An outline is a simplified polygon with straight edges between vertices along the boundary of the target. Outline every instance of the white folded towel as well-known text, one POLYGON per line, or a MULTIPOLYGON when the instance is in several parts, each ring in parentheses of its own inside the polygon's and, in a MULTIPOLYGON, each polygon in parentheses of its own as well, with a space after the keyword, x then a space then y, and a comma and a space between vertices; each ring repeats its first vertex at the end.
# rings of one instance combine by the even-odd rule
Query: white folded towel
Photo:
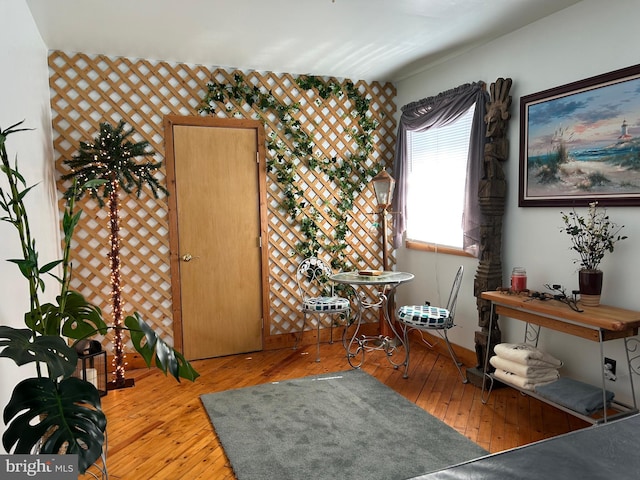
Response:
POLYGON ((540 366, 534 366, 524 365, 501 357, 497 355, 490 358, 490 364, 497 369, 501 369, 508 372, 513 373, 519 376, 531 379, 543 378, 547 376, 552 375, 557 372, 558 367, 540 366))
POLYGON ((553 374, 548 375, 547 377, 543 377, 536 379, 529 379, 497 368, 494 373, 495 378, 523 389, 530 390, 534 390, 536 386, 548 384, 558 380, 559 376, 557 371, 553 374))
POLYGON ((555 357, 532 346, 524 343, 515 344, 505 343, 501 343, 494 347, 495 354, 504 359, 510 360, 514 362, 529 366, 554 367, 561 367, 564 363, 555 357))

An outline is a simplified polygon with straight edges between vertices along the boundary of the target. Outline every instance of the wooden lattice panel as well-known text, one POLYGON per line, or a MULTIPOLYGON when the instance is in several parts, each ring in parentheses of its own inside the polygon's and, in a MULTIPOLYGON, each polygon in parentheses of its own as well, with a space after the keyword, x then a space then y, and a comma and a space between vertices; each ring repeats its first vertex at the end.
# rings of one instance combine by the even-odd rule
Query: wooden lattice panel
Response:
MULTIPOLYGON (((348 155, 356 149, 350 133, 357 123, 350 115, 351 107, 347 98, 323 101, 312 91, 300 91, 293 75, 235 71, 127 58, 71 54, 55 51, 49 55, 51 99, 56 169, 61 174, 66 173, 63 163, 78 151, 79 142, 92 140, 105 120, 114 124, 121 120, 134 127, 137 133, 134 141, 147 140, 155 151, 154 161, 164 161, 164 115, 197 115, 209 79, 224 83, 233 83, 234 74, 242 74, 248 83, 271 91, 276 98, 285 103, 298 102, 302 107, 298 115, 302 125, 314 138, 318 155, 331 157, 348 155)), ((137 310, 170 345, 173 339, 170 286, 168 225, 166 199, 143 194, 139 199, 134 196, 121 197, 123 298, 127 315, 137 310)), ((267 337, 298 331, 302 325, 295 284, 295 269, 300 259, 295 253, 295 244, 301 237, 300 231, 278 207, 281 197, 279 186, 271 175, 267 177, 268 190, 270 314, 266 327, 267 337)), ((90 199, 80 203, 85 213, 74 238, 72 288, 80 291, 110 316, 107 212, 90 199)), ((378 221, 372 189, 367 189, 355 201, 347 254, 349 260, 356 268, 381 268, 380 234, 372 225, 378 221)), ((390 84, 357 82, 360 92, 371 99, 370 111, 380 124, 375 137, 375 147, 369 159, 371 163, 391 164, 395 142, 395 88, 390 84)), ((331 235, 334 223, 327 210, 335 207, 334 187, 317 172, 301 168, 299 181, 322 216, 321 227, 324 234, 331 235)), ((217 117, 257 118, 255 113, 246 105, 230 104, 216 110, 217 117)), ((267 136, 277 131, 276 118, 269 116, 264 120, 267 136)), ((60 196, 69 186, 59 180, 60 196)), ((366 321, 377 321, 377 315, 372 313, 366 321)), ((162 168, 157 177, 163 181, 165 172, 162 168)), ((105 338, 103 342, 106 346, 111 339, 105 338)))

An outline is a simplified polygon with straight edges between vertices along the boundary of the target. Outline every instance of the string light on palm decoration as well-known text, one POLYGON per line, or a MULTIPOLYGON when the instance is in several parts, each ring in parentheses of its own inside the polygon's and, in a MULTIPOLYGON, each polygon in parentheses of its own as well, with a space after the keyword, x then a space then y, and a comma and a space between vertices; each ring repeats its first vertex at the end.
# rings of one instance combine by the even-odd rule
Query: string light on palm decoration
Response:
MULTIPOLYGON (((80 142, 79 152, 70 160, 62 162, 71 169, 71 173, 64 175, 63 179, 76 179, 78 185, 86 185, 89 180, 99 180, 103 182, 90 188, 81 189, 78 193, 78 198, 86 193, 95 199, 102 208, 106 197, 109 216, 109 252, 111 299, 114 333, 113 360, 114 378, 108 385, 109 390, 133 386, 133 380, 125 378, 125 357, 123 333, 123 309, 120 246, 120 190, 129 193, 135 192, 139 196, 146 185, 157 199, 160 193, 169 194, 153 175, 161 167, 161 162, 139 162, 137 159, 151 157, 156 153, 149 149, 149 141, 133 142, 129 138, 135 133, 133 129, 127 129, 124 121, 120 121, 116 127, 108 123, 101 123, 99 132, 92 143, 80 142)), ((67 195, 73 193, 67 190, 67 195)))

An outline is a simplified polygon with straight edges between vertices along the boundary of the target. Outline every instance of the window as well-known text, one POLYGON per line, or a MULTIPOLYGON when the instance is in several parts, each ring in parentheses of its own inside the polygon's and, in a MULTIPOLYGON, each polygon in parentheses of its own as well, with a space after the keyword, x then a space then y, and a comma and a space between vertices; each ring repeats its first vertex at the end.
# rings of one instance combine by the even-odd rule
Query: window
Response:
POLYGON ((463 249, 462 217, 463 213, 467 166, 471 129, 475 107, 474 104, 464 115, 451 124, 441 127, 435 127, 422 132, 409 131, 407 140, 409 159, 409 170, 407 188, 407 239, 463 249))

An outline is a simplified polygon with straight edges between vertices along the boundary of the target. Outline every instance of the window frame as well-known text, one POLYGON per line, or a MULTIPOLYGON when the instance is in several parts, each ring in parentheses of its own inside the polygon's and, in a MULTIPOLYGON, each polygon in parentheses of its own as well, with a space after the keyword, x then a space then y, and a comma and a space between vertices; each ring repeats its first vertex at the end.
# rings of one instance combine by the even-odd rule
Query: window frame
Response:
MULTIPOLYGON (((410 221, 409 210, 407 213, 407 224, 404 242, 406 248, 410 249, 440 253, 470 257, 475 256, 464 250, 463 246, 457 246, 441 244, 434 242, 412 238, 409 238, 410 221)), ((435 127, 437 129, 452 125, 467 116, 468 126, 468 138, 465 168, 465 173, 468 169, 469 155, 473 133, 473 119, 478 102, 474 102, 463 115, 459 117, 447 125, 435 127)), ((412 148, 413 142, 411 137, 417 133, 416 131, 408 131, 406 140, 408 145, 409 157, 407 160, 410 165, 412 162, 412 148)), ((461 221, 465 211, 463 203, 461 221)), ((407 211, 410 207, 407 203, 407 211)), ((463 237, 461 239, 460 239, 463 244, 463 237)), ((464 199, 464 190, 462 193, 464 199)), ((461 230, 462 237, 464 234, 461 230)), ((431 129, 427 129, 426 132, 431 129)), ((411 174, 409 173, 409 179, 411 174)))

